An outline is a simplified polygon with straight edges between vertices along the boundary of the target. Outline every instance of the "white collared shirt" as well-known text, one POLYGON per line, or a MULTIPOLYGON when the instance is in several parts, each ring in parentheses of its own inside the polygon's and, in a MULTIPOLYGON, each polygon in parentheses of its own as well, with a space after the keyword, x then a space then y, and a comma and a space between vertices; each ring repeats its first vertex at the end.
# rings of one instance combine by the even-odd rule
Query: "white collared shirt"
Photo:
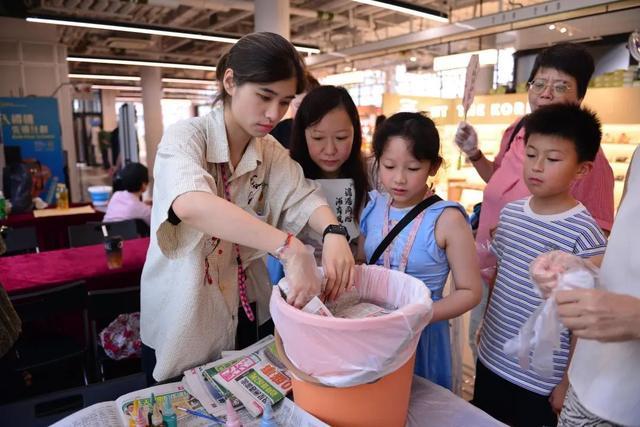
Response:
MULTIPOLYGON (((625 426, 640 426, 640 339, 617 342, 603 342, 579 338, 577 343, 569 370, 569 380, 581 404, 592 413, 608 421, 625 426)), ((640 299, 640 266, 638 254, 640 250, 640 223, 637 218, 640 207, 640 148, 636 148, 627 174, 627 192, 619 207, 613 226, 599 274, 599 287, 610 292, 629 295, 640 299)))
MULTIPOLYGON (((230 242, 222 241, 213 248, 210 237, 183 223, 174 226, 167 221, 169 207, 178 196, 188 192, 199 191, 224 196, 216 164, 229 164, 229 152, 222 104, 217 104, 209 115, 179 122, 167 129, 159 145, 154 166, 154 200, 151 219, 151 241, 141 280, 141 340, 156 351, 155 379, 162 380, 180 374, 186 369, 218 358, 221 350, 234 349, 239 301, 235 253, 230 242), (205 256, 209 262, 209 272, 214 283, 208 284, 205 279, 205 256)), ((312 213, 320 206, 328 204, 319 193, 317 184, 305 179, 301 168, 272 136, 268 135, 250 141, 240 161, 229 177, 231 198, 235 204, 275 227, 296 234, 304 227, 312 213)), ((247 274, 249 299, 258 305, 258 321, 262 323, 268 319, 268 300, 272 289, 263 259, 264 252, 240 246, 241 257, 247 274)), ((211 212, 211 215, 224 215, 224 212, 211 212)))

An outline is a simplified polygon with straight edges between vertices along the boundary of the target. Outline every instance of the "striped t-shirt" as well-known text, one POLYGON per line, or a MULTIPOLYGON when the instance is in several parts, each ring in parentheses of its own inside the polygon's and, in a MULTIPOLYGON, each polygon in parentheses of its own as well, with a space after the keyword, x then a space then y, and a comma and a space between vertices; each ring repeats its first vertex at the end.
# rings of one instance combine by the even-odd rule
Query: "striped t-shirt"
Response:
POLYGON ((478 351, 479 360, 489 369, 506 380, 523 388, 542 395, 549 395, 555 386, 560 382, 567 367, 570 342, 570 332, 564 327, 561 336, 561 348, 554 352, 554 372, 552 378, 544 378, 532 370, 522 370, 516 356, 506 355, 503 350, 504 343, 518 334, 519 330, 531 315, 543 302, 529 276, 529 265, 538 255, 553 250, 560 250, 584 257, 588 257, 604 253, 606 245, 606 238, 594 219, 582 204, 560 214, 548 215, 538 215, 529 208, 529 197, 508 204, 502 209, 492 248, 498 258, 498 270, 495 284, 484 320, 478 351))

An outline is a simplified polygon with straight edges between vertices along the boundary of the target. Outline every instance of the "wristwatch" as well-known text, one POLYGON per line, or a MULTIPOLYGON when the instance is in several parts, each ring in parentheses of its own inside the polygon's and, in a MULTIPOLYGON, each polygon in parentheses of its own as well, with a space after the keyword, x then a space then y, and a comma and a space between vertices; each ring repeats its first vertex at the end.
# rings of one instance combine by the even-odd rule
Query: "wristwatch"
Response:
POLYGON ((350 237, 348 232, 345 226, 341 225, 331 224, 326 227, 323 233, 322 240, 324 243, 324 239, 326 235, 330 233, 333 234, 339 234, 345 236, 348 242, 349 240, 350 242, 350 237))

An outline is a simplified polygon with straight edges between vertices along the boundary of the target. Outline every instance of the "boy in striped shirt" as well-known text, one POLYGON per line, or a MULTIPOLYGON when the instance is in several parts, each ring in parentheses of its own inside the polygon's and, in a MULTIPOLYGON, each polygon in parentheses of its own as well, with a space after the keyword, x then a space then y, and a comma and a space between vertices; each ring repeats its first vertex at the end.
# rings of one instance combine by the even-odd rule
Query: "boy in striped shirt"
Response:
POLYGON ((492 246, 498 261, 497 276, 485 315, 479 341, 475 388, 473 403, 499 420, 514 426, 555 426, 568 386, 567 370, 575 342, 567 329, 563 329, 560 348, 554 351, 554 372, 551 378, 543 377, 531 369, 525 370, 521 368, 516 357, 505 354, 503 344, 515 335, 543 300, 529 276, 529 265, 539 254, 553 250, 562 250, 583 257, 589 257, 605 253, 606 238, 594 219, 583 205, 572 197, 570 191, 572 183, 590 172, 600 145, 601 134, 600 123, 594 113, 575 105, 561 104, 542 107, 531 114, 525 125, 525 139, 526 147, 523 171, 525 182, 532 196, 508 204, 502 209, 492 246))

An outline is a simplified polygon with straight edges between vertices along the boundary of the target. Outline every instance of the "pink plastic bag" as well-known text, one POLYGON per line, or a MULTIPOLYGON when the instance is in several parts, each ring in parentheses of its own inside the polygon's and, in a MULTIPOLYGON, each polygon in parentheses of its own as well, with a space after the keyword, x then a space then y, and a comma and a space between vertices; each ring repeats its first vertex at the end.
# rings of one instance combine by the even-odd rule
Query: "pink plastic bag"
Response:
POLYGON ((323 384, 338 387, 347 387, 371 382, 395 371, 407 362, 415 351, 422 331, 432 318, 432 302, 429 289, 421 281, 406 274, 376 266, 356 266, 355 288, 359 291, 361 298, 399 308, 391 313, 383 316, 358 319, 345 319, 333 317, 325 317, 304 312, 286 303, 275 286, 270 301, 271 314, 289 360, 300 370, 314 377, 323 384))
POLYGON ((142 345, 140 337, 140 312, 121 314, 104 329, 99 333, 100 342, 106 353, 109 357, 115 360, 120 360, 132 357, 141 357, 142 345))

